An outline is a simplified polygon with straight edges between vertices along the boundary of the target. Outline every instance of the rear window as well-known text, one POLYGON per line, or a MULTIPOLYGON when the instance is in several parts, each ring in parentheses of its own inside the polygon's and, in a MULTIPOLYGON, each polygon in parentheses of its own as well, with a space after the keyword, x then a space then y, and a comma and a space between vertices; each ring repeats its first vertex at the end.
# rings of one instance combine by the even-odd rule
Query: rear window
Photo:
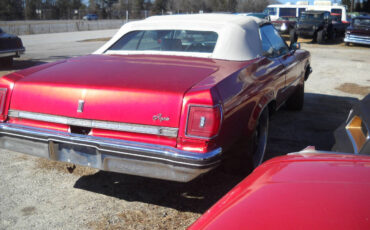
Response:
POLYGON ((145 30, 141 31, 133 31, 126 34, 107 50, 109 51, 166 51, 189 52, 212 53, 215 47, 218 37, 217 32, 206 31, 178 30, 145 30))
POLYGON ((296 17, 296 8, 280 8, 279 15, 280 16, 296 17))

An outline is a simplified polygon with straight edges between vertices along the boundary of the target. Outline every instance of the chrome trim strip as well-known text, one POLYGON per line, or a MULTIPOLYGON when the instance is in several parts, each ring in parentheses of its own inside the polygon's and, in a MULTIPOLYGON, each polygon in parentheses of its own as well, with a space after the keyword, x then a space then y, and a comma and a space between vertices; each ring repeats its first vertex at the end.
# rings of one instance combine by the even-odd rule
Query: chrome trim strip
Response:
POLYGON ((18 49, 13 49, 5 50, 1 50, 0 53, 9 53, 16 52, 23 53, 25 50, 25 48, 22 48, 18 49))
POLYGON ((100 151, 115 153, 121 156, 129 156, 142 158, 150 160, 157 160, 184 165, 198 167, 211 166, 219 162, 219 160, 206 163, 206 162, 219 157, 223 151, 221 147, 206 153, 196 153, 177 149, 173 147, 122 140, 84 135, 63 132, 40 128, 36 128, 20 125, 4 123, 0 125, 0 134, 46 142, 51 142, 49 141, 94 148, 100 151))
POLYGON ((75 118, 53 115, 45 114, 23 111, 13 110, 9 110, 8 115, 11 117, 28 119, 61 124, 79 126, 94 128, 105 129, 119 131, 148 134, 164 136, 171 137, 177 137, 178 132, 178 128, 165 127, 157 126, 144 125, 124 123, 118 122, 113 122, 94 120, 83 119, 75 118))

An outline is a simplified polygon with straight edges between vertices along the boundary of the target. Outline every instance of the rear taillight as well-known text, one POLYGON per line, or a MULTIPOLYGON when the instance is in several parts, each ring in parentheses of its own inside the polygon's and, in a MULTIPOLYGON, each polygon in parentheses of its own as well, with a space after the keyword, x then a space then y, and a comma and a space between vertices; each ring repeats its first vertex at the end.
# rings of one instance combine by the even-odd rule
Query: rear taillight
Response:
POLYGON ((222 115, 221 106, 210 107, 202 106, 196 106, 194 105, 189 107, 188 117, 186 131, 186 137, 190 137, 211 138, 217 135, 221 125, 222 115))
POLYGON ((5 105, 6 97, 7 89, 5 88, 0 88, 0 115, 3 115, 4 113, 5 105))

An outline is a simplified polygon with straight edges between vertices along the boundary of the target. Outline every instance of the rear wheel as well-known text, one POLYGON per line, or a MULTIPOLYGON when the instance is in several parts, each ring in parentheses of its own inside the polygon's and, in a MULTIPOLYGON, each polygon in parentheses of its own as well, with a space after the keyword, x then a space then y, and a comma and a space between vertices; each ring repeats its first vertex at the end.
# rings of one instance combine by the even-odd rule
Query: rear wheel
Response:
POLYGON ((324 38, 324 32, 325 31, 321 30, 317 32, 317 39, 316 37, 317 43, 321 44, 322 42, 323 44, 324 38))
POLYGON ((267 144, 268 131, 269 123, 269 111, 267 107, 266 107, 260 116, 257 124, 253 133, 250 137, 244 136, 231 148, 223 162, 223 170, 227 173, 235 174, 245 176, 252 172, 254 168, 263 162, 265 155, 266 148, 267 144))
POLYGON ((290 35, 290 44, 296 43, 298 39, 298 36, 295 29, 291 29, 289 33, 290 35))
POLYGON ((265 155, 267 143, 269 124, 269 112, 267 107, 266 107, 261 114, 254 132, 251 138, 251 142, 253 149, 253 153, 252 157, 253 167, 255 168, 260 165, 263 161, 265 157, 265 155))
POLYGON ((312 43, 313 43, 317 42, 317 32, 315 32, 313 36, 312 43))
POLYGON ((286 105, 288 109, 293 110, 302 110, 304 103, 304 81, 303 84, 302 84, 298 86, 297 87, 295 91, 289 98, 286 102, 286 105))

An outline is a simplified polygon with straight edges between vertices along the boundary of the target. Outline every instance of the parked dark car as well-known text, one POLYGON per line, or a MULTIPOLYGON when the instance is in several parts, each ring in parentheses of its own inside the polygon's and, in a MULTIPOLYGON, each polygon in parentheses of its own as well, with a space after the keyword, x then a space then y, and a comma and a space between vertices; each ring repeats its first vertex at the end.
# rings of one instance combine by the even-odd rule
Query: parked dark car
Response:
POLYGON ((359 154, 366 154, 370 155, 370 135, 369 131, 370 123, 370 93, 362 100, 354 105, 350 112, 348 117, 346 121, 339 127, 337 129, 334 134, 335 138, 335 144, 332 149, 333 151, 340 152, 345 152, 359 154))
POLYGON ((21 40, 19 37, 6 33, 0 28, 0 63, 4 66, 11 66, 13 62, 13 58, 15 57, 19 57, 20 55, 24 53, 25 49, 21 40))
POLYGON ((95 14, 88 14, 82 18, 85 20, 98 20, 98 16, 95 14))
POLYGON ((332 18, 329 11, 307 11, 302 13, 298 20, 296 28, 297 34, 300 37, 308 37, 312 38, 314 42, 322 43, 326 40, 336 37, 337 24, 332 22, 332 18))
POLYGON ((351 43, 370 45, 370 16, 360 16, 352 19, 350 26, 348 27, 347 28, 344 40, 345 44, 348 45, 351 43))

